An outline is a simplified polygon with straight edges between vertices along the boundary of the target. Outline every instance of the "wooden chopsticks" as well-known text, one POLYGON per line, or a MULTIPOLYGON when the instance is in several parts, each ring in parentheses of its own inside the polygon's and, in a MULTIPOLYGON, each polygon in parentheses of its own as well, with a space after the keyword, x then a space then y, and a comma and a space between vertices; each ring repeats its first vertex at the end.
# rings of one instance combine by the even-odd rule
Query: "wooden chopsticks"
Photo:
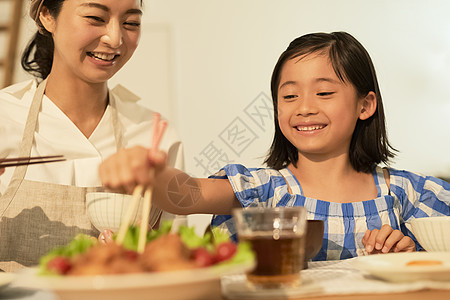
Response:
POLYGON ((8 158, 4 159, 0 159, 0 168, 12 167, 17 166, 26 165, 37 164, 55 162, 64 161, 66 160, 63 155, 53 155, 51 156, 46 156, 26 157, 8 158))
POLYGON ((131 219, 133 212, 138 205, 142 194, 143 188, 141 185, 138 185, 134 190, 132 197, 131 203, 129 205, 124 217, 124 219, 120 226, 118 235, 116 240, 117 244, 122 244, 127 231, 131 221, 131 219))
MULTIPOLYGON (((152 186, 149 186, 145 191, 143 201, 143 206, 141 214, 141 220, 138 244, 138 252, 143 254, 147 238, 149 216, 151 209, 152 186)), ((135 187, 133 193, 133 197, 124 217, 124 220, 121 224, 116 241, 117 244, 122 244, 131 222, 131 218, 134 211, 138 205, 141 198, 144 188, 141 184, 135 187)), ((156 151, 158 148, 167 125, 167 121, 161 121, 161 117, 159 113, 154 113, 154 124, 152 137, 152 143, 148 153, 150 158, 152 151, 156 151)), ((153 179, 154 169, 151 169, 150 175, 153 179)))

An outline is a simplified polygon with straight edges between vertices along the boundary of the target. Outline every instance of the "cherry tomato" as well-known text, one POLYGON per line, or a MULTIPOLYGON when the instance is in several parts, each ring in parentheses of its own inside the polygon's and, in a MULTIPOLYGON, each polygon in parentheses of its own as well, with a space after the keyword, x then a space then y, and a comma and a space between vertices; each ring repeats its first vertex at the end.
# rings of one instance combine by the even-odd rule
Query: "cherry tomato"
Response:
POLYGON ((72 266, 68 258, 61 256, 57 256, 53 258, 47 263, 47 269, 62 275, 67 274, 70 270, 72 266))
POLYGON ((196 265, 199 267, 206 267, 211 265, 214 264, 214 258, 213 254, 208 251, 207 249, 203 248, 198 248, 193 250, 192 255, 196 265))
POLYGON ((128 250, 124 252, 124 257, 128 260, 133 261, 137 260, 138 256, 138 253, 136 251, 130 250, 128 250))
POLYGON ((216 249, 216 259, 218 262, 227 260, 234 256, 237 250, 237 247, 235 243, 231 242, 224 242, 220 244, 219 244, 216 249))

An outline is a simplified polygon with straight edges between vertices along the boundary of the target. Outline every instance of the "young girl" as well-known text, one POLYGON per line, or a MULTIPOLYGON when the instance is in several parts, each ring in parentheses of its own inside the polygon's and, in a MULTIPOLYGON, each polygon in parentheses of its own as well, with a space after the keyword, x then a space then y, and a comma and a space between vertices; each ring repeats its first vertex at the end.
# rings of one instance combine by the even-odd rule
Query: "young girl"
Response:
MULTIPOLYGON (((56 246, 67 244, 78 232, 98 236, 99 232, 93 227, 86 213, 85 202, 85 193, 102 187, 98 175, 98 166, 103 159, 116 152, 119 148, 137 145, 150 145, 153 120, 153 112, 137 104, 137 97, 123 89, 108 90, 108 80, 123 67, 132 56, 139 43, 142 3, 138 0, 30 0, 30 14, 39 29, 24 52, 22 63, 24 69, 35 75, 36 79, 13 85, 0 91, 0 130, 1 136, 0 157, 10 157, 52 155, 64 155, 67 160, 63 162, 7 168, 0 179, 0 270, 13 271, 23 266, 37 265, 40 257, 56 246)), ((169 165, 177 165, 182 168, 180 141, 172 128, 168 128, 167 133, 160 147, 168 151, 170 158, 169 165)), ((155 207, 151 214, 151 225, 155 224, 162 212, 155 207)))
POLYGON ((174 169, 165 167, 163 153, 147 153, 147 149, 135 148, 120 152, 103 163, 100 168, 100 177, 106 186, 114 188, 121 187, 131 191, 135 184, 153 185, 155 205, 176 214, 207 213, 217 214, 212 221, 212 226, 219 226, 235 237, 236 233, 230 213, 233 207, 274 206, 305 206, 309 219, 320 219, 325 221, 325 231, 322 248, 315 260, 343 259, 365 254, 420 250, 421 248, 407 226, 411 219, 430 216, 450 215, 450 184, 442 180, 409 172, 379 167, 381 163, 387 164, 394 155, 387 138, 382 101, 372 61, 363 46, 349 34, 342 32, 309 34, 295 39, 281 56, 274 69, 271 86, 275 115, 275 136, 266 161, 268 168, 250 169, 238 164, 227 165, 210 179, 194 179, 174 169), (155 167, 155 177, 150 178, 148 170, 155 167))

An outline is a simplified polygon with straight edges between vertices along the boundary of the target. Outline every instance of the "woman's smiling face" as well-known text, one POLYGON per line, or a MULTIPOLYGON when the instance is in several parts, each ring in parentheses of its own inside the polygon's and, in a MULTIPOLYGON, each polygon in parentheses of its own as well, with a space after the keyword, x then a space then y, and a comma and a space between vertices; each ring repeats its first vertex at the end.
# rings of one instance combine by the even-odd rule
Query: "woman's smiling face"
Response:
POLYGON ((357 92, 352 84, 342 82, 335 73, 327 55, 319 53, 313 53, 308 55, 295 58, 286 61, 282 68, 278 90, 278 120, 280 128, 283 134, 298 150, 300 155, 319 155, 328 157, 348 153, 353 132, 363 109, 362 98, 358 96, 357 92))
POLYGON ((55 47, 52 73, 64 76, 78 77, 82 80, 91 83, 100 83, 108 80, 130 59, 138 44, 140 36, 141 10, 140 0, 65 0, 56 20, 47 15, 48 23, 43 22, 47 30, 52 33, 55 47))

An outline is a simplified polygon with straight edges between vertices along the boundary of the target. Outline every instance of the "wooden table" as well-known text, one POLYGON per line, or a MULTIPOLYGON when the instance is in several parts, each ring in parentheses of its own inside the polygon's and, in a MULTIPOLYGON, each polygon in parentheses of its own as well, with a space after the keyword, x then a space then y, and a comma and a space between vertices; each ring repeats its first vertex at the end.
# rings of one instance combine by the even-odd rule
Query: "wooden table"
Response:
MULTIPOLYGON (((313 296, 315 297, 288 298, 284 298, 290 300, 381 300, 430 300, 450 300, 450 290, 423 290, 421 291, 417 291, 402 293, 376 294, 365 294, 343 295, 313 296)), ((242 300, 238 298, 226 298, 222 297, 221 300, 242 300)), ((282 298, 278 298, 279 299, 284 299, 282 298)))

